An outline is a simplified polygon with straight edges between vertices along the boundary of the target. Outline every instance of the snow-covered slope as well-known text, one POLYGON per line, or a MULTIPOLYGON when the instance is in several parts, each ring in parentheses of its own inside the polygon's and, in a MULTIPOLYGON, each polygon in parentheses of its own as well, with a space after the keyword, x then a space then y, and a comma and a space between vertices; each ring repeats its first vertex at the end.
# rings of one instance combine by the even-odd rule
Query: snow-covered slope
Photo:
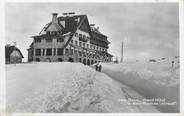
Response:
POLYGON ((89 67, 79 63, 70 63, 65 62, 61 63, 37 63, 27 64, 7 65, 6 68, 7 104, 7 111, 10 112, 72 112, 159 112, 155 107, 151 106, 143 106, 137 105, 135 106, 129 105, 123 100, 132 97, 141 99, 145 99, 136 92, 130 88, 120 83, 113 80, 105 74, 97 72, 93 69, 89 67))
POLYGON ((177 60, 175 60, 175 64, 173 68, 172 66, 171 59, 167 59, 162 61, 150 63, 151 62, 139 62, 116 64, 111 64, 113 63, 107 64, 103 64, 103 69, 102 71, 114 79, 118 80, 118 81, 123 83, 130 87, 131 87, 142 95, 146 98, 161 98, 166 100, 166 103, 170 103, 171 104, 161 105, 157 105, 157 108, 162 112, 179 112, 179 102, 180 104, 179 95, 179 84, 179 64, 177 60))

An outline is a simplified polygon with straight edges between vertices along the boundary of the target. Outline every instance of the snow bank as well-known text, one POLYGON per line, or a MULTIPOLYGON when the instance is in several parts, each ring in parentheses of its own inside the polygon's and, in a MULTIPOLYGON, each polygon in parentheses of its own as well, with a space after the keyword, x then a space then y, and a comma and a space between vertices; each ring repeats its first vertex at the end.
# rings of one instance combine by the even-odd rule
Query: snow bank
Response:
POLYGON ((179 95, 179 70, 179 66, 178 62, 172 69, 171 65, 172 66, 170 62, 166 61, 162 61, 154 63, 146 62, 122 63, 124 64, 103 64, 103 69, 102 71, 111 77, 133 88, 134 89, 146 98, 165 98, 167 103, 172 103, 174 104, 170 105, 157 106, 158 109, 163 112, 179 112, 179 102, 180 104, 179 95))
POLYGON ((134 91, 123 85, 113 80, 109 77, 102 73, 97 72, 89 67, 79 63, 70 63, 65 62, 61 63, 44 63, 22 64, 17 64, 17 66, 11 65, 7 65, 6 69, 7 87, 7 108, 8 112, 55 112, 55 113, 60 112, 158 112, 154 107, 134 106, 129 106, 126 102, 118 101, 121 99, 126 99, 126 94, 121 90, 126 89, 128 94, 130 90, 137 96, 142 97, 134 91))

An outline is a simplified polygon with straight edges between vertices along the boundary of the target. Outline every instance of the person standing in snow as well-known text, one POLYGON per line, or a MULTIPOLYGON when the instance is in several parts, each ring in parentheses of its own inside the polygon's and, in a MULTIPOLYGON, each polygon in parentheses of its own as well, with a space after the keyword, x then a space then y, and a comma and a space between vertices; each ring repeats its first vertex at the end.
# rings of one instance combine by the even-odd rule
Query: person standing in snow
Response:
POLYGON ((99 68, 99 72, 101 72, 102 67, 100 63, 99 68))
POLYGON ((98 71, 98 67, 99 68, 97 63, 95 66, 96 71, 98 71))
POLYGON ((174 61, 172 61, 172 67, 174 67, 174 61))

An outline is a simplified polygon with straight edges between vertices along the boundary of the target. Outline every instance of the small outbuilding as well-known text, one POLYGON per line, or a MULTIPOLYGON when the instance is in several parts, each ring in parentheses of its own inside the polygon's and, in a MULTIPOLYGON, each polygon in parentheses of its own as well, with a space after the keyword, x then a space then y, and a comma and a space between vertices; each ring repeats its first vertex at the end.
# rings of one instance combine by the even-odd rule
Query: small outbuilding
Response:
POLYGON ((19 63, 23 62, 22 61, 22 58, 24 58, 20 50, 14 46, 8 45, 6 45, 5 48, 5 54, 6 64, 19 63))

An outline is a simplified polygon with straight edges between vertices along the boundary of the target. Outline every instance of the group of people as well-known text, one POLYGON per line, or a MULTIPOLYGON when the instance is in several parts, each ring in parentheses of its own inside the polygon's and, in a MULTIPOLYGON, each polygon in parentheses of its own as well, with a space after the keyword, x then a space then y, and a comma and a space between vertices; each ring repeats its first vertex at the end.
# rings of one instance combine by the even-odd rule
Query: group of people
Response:
POLYGON ((101 64, 97 63, 95 66, 96 71, 97 71, 101 72, 102 68, 101 64))

